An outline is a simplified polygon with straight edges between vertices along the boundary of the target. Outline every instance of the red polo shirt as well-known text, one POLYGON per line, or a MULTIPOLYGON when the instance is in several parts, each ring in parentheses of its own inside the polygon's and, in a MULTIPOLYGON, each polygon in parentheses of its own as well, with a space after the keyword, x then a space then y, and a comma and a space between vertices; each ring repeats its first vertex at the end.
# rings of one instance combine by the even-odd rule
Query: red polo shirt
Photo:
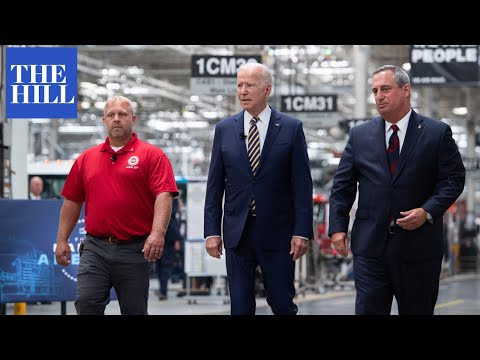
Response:
POLYGON ((113 236, 121 240, 126 240, 133 236, 150 234, 152 228, 155 198, 160 192, 171 192, 174 197, 178 196, 178 192, 171 163, 162 150, 137 138, 134 132, 130 142, 117 152, 116 160, 112 161, 113 151, 110 146, 108 137, 104 143, 88 149, 78 157, 68 175, 61 194, 66 198, 75 202, 85 202, 85 223, 87 232, 96 236, 113 236))

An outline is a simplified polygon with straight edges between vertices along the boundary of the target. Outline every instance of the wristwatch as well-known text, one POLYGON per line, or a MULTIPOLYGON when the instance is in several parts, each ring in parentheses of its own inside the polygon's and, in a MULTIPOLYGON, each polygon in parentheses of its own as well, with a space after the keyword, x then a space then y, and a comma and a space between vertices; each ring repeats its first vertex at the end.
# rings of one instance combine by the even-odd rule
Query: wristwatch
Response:
POLYGON ((426 210, 426 215, 427 221, 431 224, 433 224, 433 219, 432 215, 428 212, 426 210))

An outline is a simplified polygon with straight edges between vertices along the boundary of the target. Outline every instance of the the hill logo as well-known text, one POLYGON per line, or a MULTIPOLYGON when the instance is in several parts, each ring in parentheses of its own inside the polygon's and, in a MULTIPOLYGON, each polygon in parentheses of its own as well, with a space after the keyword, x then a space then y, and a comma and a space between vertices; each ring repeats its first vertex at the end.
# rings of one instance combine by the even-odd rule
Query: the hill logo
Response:
POLYGON ((7 47, 6 52, 6 112, 7 118, 77 118, 77 48, 23 48, 7 47))

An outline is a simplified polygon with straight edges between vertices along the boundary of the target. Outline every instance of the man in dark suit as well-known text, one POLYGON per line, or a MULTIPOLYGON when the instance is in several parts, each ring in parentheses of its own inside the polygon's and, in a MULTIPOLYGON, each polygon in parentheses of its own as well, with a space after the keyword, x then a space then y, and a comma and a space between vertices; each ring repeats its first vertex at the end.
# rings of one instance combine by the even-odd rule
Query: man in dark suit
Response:
POLYGON ((392 65, 385 65, 374 71, 372 81, 372 89, 378 110, 381 116, 351 129, 348 141, 335 176, 330 198, 330 213, 329 232, 335 249, 344 256, 348 255, 349 243, 347 232, 350 217, 349 212, 355 200, 358 186, 359 196, 351 237, 351 250, 353 254, 353 267, 356 292, 355 314, 390 314, 394 295, 397 301, 399 314, 432 314, 437 300, 442 257, 444 252, 443 214, 463 191, 465 179, 465 169, 450 127, 446 124, 421 115, 411 109, 410 100, 411 89, 409 77, 402 69, 392 65))
POLYGON ((237 74, 237 95, 243 111, 221 121, 216 125, 206 192, 204 227, 208 255, 221 258, 223 241, 226 252, 226 264, 231 303, 231 314, 236 315, 254 315, 256 306, 254 293, 255 269, 259 264, 264 280, 268 302, 274 314, 296 314, 298 309, 293 300, 295 294, 294 277, 295 261, 305 254, 308 248, 307 241, 313 238, 313 219, 312 182, 306 142, 301 121, 285 114, 276 111, 267 105, 272 88, 272 73, 264 64, 248 63, 239 67, 237 74), (223 215, 223 240, 221 235, 223 215))
POLYGON ((170 220, 165 235, 165 242, 162 256, 156 261, 156 269, 159 282, 159 286, 158 297, 160 301, 168 299, 168 283, 174 264, 175 251, 180 250, 181 246, 182 236, 180 232, 180 225, 176 215, 179 213, 179 197, 173 199, 172 204, 172 208, 170 220))

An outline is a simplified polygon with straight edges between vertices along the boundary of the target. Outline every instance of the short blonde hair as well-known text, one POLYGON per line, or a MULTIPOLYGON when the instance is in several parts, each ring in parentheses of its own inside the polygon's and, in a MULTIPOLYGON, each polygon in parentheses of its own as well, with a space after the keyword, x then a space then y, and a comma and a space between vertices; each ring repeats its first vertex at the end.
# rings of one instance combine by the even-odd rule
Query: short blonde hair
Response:
POLYGON ((120 103, 127 103, 129 110, 130 113, 133 114, 133 105, 131 101, 127 98, 123 96, 117 95, 112 97, 105 103, 104 110, 104 115, 106 111, 106 110, 110 105, 110 104, 115 102, 120 103))

